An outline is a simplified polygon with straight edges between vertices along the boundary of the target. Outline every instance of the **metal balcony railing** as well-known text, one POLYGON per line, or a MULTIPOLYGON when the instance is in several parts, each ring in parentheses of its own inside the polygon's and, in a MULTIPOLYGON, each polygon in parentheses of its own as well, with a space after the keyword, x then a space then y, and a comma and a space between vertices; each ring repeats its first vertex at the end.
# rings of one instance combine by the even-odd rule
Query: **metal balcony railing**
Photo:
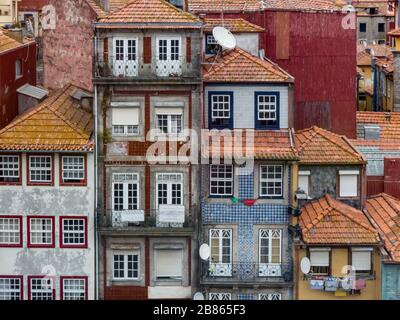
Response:
POLYGON ((209 280, 217 282, 219 281, 223 282, 236 281, 251 281, 260 282, 267 281, 290 282, 293 280, 293 275, 291 265, 290 263, 263 263, 243 262, 221 263, 215 263, 207 261, 202 263, 202 276, 203 280, 209 280))
POLYGON ((108 55, 108 57, 98 56, 95 60, 95 77, 129 78, 156 77, 164 78, 167 77, 180 77, 182 74, 183 56, 179 55, 161 55, 153 56, 151 64, 144 64, 143 59, 133 55, 120 56, 116 55, 108 55), (145 66, 147 66, 151 69, 146 69, 145 66))
POLYGON ((171 206, 170 211, 160 210, 108 210, 98 213, 98 225, 103 228, 124 229, 147 227, 164 228, 193 228, 193 217, 189 215, 187 211, 183 207, 183 212, 179 209, 180 212, 174 212, 176 206, 171 206))

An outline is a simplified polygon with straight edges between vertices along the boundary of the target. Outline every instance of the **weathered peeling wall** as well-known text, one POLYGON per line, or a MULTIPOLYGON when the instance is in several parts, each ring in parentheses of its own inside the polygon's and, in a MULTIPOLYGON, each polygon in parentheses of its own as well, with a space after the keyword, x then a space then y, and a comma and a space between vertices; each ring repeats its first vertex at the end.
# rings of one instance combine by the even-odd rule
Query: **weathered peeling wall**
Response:
POLYGON ((44 74, 44 86, 51 88, 60 88, 68 83, 72 83, 90 90, 92 89, 92 42, 93 34, 92 23, 95 19, 96 15, 84 0, 49 0, 50 4, 54 6, 56 11, 56 28, 53 30, 44 30, 43 35, 43 52, 44 74))
POLYGON ((94 299, 95 274, 94 269, 95 248, 94 199, 94 159, 93 154, 87 154, 87 186, 76 187, 68 186, 59 186, 59 157, 55 154, 54 163, 54 177, 55 183, 53 187, 41 186, 27 186, 26 154, 22 158, 22 186, 0 186, 0 215, 17 215, 23 217, 23 246, 19 248, 0 248, 0 275, 22 275, 24 283, 24 299, 28 299, 28 289, 27 276, 39 276, 49 274, 55 276, 56 294, 56 299, 60 299, 60 276, 88 276, 88 299, 94 299), (60 216, 78 216, 87 217, 87 248, 81 249, 60 248, 60 216), (55 217, 54 223, 55 237, 55 248, 27 248, 28 239, 27 222, 27 217, 40 216, 55 217))

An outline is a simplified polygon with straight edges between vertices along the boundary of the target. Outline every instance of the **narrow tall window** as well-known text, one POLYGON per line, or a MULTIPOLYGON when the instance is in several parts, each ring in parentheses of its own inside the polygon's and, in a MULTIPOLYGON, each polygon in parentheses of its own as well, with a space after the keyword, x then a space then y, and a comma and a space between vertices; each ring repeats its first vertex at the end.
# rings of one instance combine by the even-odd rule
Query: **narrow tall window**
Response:
POLYGON ((232 229, 210 229, 210 237, 211 259, 211 263, 232 263, 232 229))
POLYGON ((256 118, 255 127, 259 129, 275 129, 279 128, 279 93, 261 93, 257 92, 255 95, 256 103, 256 118))
POLYGON ((114 38, 114 53, 113 70, 114 76, 119 77, 134 77, 138 75, 137 45, 137 39, 119 38, 114 38))
POLYGON ((136 210, 139 208, 139 175, 135 173, 113 173, 113 180, 112 185, 113 191, 113 211, 136 210))
POLYGON ((183 175, 180 173, 160 173, 156 175, 157 195, 157 205, 183 205, 183 175))
POLYGON ((172 75, 181 75, 182 70, 181 61, 181 38, 159 38, 157 42, 157 66, 156 64, 157 75, 161 77, 166 77, 172 75))
POLYGON ((259 259, 260 263, 271 264, 281 264, 282 240, 282 230, 278 229, 261 229, 259 232, 259 259))
POLYGON ((283 165, 266 165, 260 167, 260 196, 265 197, 279 197, 283 196, 283 165))
POLYGON ((210 165, 210 196, 233 196, 233 165, 210 165))
POLYGON ((339 173, 339 196, 342 197, 357 197, 359 193, 358 189, 358 181, 359 171, 355 170, 356 171, 348 170, 340 170, 339 173))
POLYGON ((19 156, 9 155, 1 155, 0 158, 0 183, 6 183, 8 182, 12 183, 16 183, 20 182, 20 158, 19 156))

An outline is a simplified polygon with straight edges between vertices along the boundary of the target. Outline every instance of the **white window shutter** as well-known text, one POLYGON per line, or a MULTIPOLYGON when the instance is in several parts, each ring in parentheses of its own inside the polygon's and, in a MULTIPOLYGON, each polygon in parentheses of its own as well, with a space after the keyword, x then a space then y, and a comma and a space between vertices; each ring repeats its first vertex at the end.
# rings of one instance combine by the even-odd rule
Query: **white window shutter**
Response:
POLYGON ((371 268, 371 252, 369 251, 352 251, 352 263, 353 267, 357 270, 370 270, 371 268))
POLYGON ((311 266, 329 267, 329 251, 310 251, 310 256, 311 266))
POLYGON ((177 115, 181 115, 183 113, 183 109, 181 108, 156 108, 156 114, 166 114, 177 115))
POLYGON ((135 126, 139 125, 139 108, 112 108, 112 125, 131 125, 135 126))
POLYGON ((339 189, 340 197, 354 197, 358 195, 358 176, 356 175, 340 175, 340 184, 339 189))
POLYGON ((309 194, 309 176, 307 175, 299 175, 298 184, 300 189, 304 191, 305 191, 306 194, 309 194))
POLYGON ((182 250, 172 250, 165 249, 161 250, 156 250, 156 258, 155 256, 156 264, 156 277, 182 277, 182 271, 183 267, 182 262, 183 254, 182 250))

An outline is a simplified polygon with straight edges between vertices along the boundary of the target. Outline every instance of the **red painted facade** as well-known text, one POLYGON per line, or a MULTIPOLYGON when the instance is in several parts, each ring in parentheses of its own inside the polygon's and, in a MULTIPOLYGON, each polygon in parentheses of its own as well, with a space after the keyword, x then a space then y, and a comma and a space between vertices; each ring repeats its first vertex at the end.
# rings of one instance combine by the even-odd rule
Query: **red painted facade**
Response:
MULTIPOLYGON (((265 28, 265 32, 260 34, 260 47, 265 49, 266 56, 272 60, 295 77, 294 103, 296 130, 316 125, 346 136, 355 139, 356 132, 356 29, 350 29, 346 30, 342 28, 342 21, 345 16, 341 13, 317 13, 294 11, 286 12, 280 11, 263 11, 265 12, 235 13, 225 13, 224 18, 235 18, 240 17, 265 28)), ((205 16, 220 18, 220 14, 209 13, 205 16)))
POLYGON ((23 0, 20 2, 18 2, 18 7, 19 11, 41 11, 42 7, 48 4, 49 2, 49 0, 23 0))
POLYGON ((32 85, 36 85, 36 43, 32 42, 23 46, 2 52, 0 52, 0 128, 4 127, 14 119, 18 114, 18 102, 16 89, 27 83, 32 85), (16 75, 16 61, 21 59, 22 65, 22 75, 17 80, 16 75))

